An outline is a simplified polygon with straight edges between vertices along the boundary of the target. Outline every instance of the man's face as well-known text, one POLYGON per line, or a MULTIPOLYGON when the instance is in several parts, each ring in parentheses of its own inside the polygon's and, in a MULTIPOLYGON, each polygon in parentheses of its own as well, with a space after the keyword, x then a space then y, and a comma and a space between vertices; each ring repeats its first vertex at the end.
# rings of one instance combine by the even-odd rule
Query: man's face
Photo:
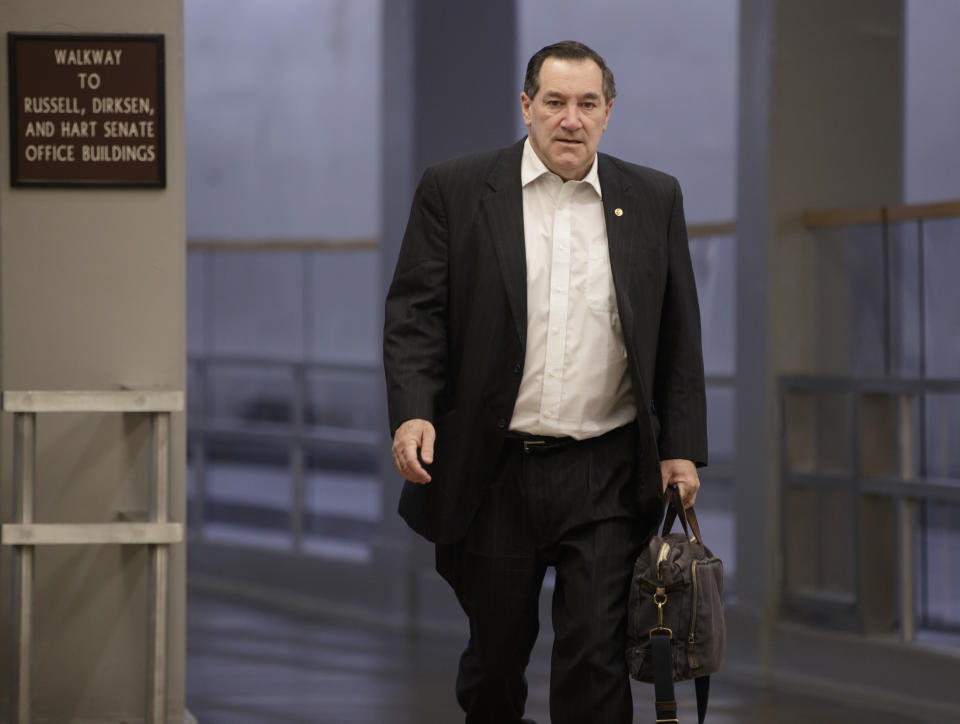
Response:
POLYGON ((539 89, 532 100, 523 92, 521 99, 523 119, 528 128, 531 146, 549 170, 566 180, 580 180, 585 176, 592 164, 600 140, 607 126, 612 104, 605 101, 602 88, 602 71, 592 59, 572 60, 550 57, 544 61, 539 74, 539 89))

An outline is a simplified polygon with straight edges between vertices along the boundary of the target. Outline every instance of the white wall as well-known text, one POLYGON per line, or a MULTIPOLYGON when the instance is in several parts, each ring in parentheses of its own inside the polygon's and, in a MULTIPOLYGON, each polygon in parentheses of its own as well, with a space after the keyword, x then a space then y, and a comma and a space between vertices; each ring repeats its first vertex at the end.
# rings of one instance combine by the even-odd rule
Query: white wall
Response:
POLYGON ((189 0, 185 1, 187 142, 187 225, 189 238, 372 237, 378 233, 380 134, 380 1, 374 0, 189 0))
MULTIPOLYGON (((381 0, 185 0, 187 198, 187 239, 374 238, 379 234, 381 133, 381 0)), ((188 268, 188 348, 191 353, 231 354, 291 358, 370 360, 377 359, 378 298, 377 265, 373 254, 210 255, 205 264, 191 253, 188 268)))
POLYGON ((908 0, 906 4, 905 105, 904 151, 905 155, 905 201, 917 203, 960 199, 960 71, 960 3, 955 0, 908 0))

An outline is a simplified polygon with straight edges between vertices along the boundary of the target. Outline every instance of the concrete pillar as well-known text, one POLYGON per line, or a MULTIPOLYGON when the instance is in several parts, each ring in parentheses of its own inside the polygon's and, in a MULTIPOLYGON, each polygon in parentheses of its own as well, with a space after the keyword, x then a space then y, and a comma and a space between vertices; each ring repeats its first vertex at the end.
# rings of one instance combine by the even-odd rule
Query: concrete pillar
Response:
POLYGON ((733 657, 750 666, 768 670, 771 664, 771 629, 778 612, 781 574, 780 409, 776 383, 783 374, 852 374, 848 305, 849 279, 843 276, 843 250, 837 240, 818 238, 802 226, 803 210, 896 202, 902 195, 903 0, 741 0, 737 228, 738 257, 737 326, 737 604, 731 607, 733 657))
MULTIPOLYGON (((381 259, 383 297, 390 283, 416 185, 424 169, 431 164, 466 153, 505 146, 518 139, 516 133, 523 79, 516 71, 516 0, 494 0, 482 3, 450 3, 443 0, 391 0, 383 5, 383 127, 381 259)), ((432 547, 418 541, 395 512, 402 483, 392 466, 388 443, 384 445, 381 462, 385 507, 381 556, 397 561, 389 570, 408 570, 402 585, 407 615, 413 625, 427 617, 424 612, 437 597, 450 596, 444 583, 431 577, 432 547), (421 591, 424 577, 429 590, 421 591)))
MULTIPOLYGON (((66 3, 59 0, 5 0, 0 18, 0 38, 10 32, 162 34, 165 38, 166 188, 12 188, 7 174, 10 166, 7 52, 0 53, 0 123, 5 127, 0 154, 0 381, 3 390, 113 390, 123 388, 185 389, 185 338, 183 36, 182 1, 105 0, 95 3, 66 3)), ((146 709, 148 633, 148 560, 146 546, 67 546, 38 547, 36 559, 33 684, 33 720, 56 722, 142 722, 146 709)), ((70 413, 38 416, 36 510, 37 522, 106 522, 142 518, 147 514, 149 418, 145 415, 70 413)), ((185 547, 172 546, 169 568, 170 581, 167 721, 184 722, 185 620, 185 547)), ((170 518, 184 522, 184 418, 180 412, 172 418, 170 518)), ((0 652, 10 650, 11 554, 7 547, 0 552, 0 652)), ((5 523, 11 520, 11 418, 5 414, 2 421, 0 512, 5 523)), ((10 656, 0 656, 0 722, 9 721, 10 656)))

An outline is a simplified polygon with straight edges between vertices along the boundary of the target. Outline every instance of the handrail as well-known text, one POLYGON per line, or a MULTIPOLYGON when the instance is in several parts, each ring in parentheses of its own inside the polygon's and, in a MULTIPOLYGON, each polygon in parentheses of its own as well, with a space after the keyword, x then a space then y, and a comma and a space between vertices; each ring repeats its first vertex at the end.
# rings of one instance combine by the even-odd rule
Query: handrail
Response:
POLYGON ((345 359, 336 360, 332 359, 306 359, 294 357, 275 357, 235 354, 214 354, 188 353, 187 359, 188 364, 199 365, 222 365, 301 368, 312 371, 380 373, 381 365, 378 359, 357 359, 353 360, 345 359))
POLYGON ((368 238, 352 238, 330 239, 325 238, 281 239, 259 238, 237 239, 207 239, 188 239, 186 243, 188 251, 207 252, 252 252, 273 251, 296 252, 323 251, 369 251, 379 249, 380 243, 378 239, 368 238))
MULTIPOLYGON (((283 252, 374 251, 380 249, 380 240, 373 238, 313 238, 289 239, 264 237, 242 239, 208 238, 188 239, 186 243, 187 250, 191 252, 283 252)), ((723 236, 730 236, 735 233, 736 225, 734 221, 715 221, 688 225, 688 238, 695 238, 723 236)))
POLYGON ((693 224, 688 224, 687 228, 688 238, 698 238, 724 236, 733 236, 736 231, 736 221, 724 221, 708 222, 693 224))
POLYGON ((857 225, 879 224, 895 222, 913 221, 927 219, 960 217, 960 200, 933 203, 911 204, 891 204, 804 211, 803 224, 808 228, 830 228, 857 225))
MULTIPOLYGON (((911 204, 886 204, 828 209, 807 210, 803 214, 803 223, 808 228, 828 228, 921 220, 926 219, 960 217, 960 199, 940 202, 911 204)), ((358 238, 272 239, 268 238, 224 239, 205 238, 187 240, 187 250, 200 252, 275 251, 299 252, 310 251, 371 251, 380 249, 380 239, 359 237, 358 238)), ((699 238, 736 235, 736 224, 734 220, 687 224, 688 238, 699 238)))
POLYGON ((184 409, 184 394, 182 390, 153 389, 121 390, 5 390, 0 393, 0 409, 11 412, 177 412, 184 409))

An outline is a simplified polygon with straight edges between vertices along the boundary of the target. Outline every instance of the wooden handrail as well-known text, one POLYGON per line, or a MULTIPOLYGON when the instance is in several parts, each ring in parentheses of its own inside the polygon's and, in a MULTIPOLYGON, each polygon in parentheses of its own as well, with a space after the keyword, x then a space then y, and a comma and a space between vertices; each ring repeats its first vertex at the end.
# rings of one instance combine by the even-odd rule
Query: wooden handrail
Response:
POLYGON ((315 239, 272 239, 266 238, 244 239, 211 239, 187 239, 187 251, 235 252, 239 251, 246 252, 280 251, 293 252, 318 251, 370 251, 379 249, 379 240, 371 238, 315 239))
POLYGON ((901 205, 891 205, 887 207, 887 221, 908 221, 924 219, 960 217, 960 200, 934 203, 901 205))
MULTIPOLYGON (((189 252, 283 252, 374 251, 380 248, 380 241, 374 238, 314 239, 276 239, 262 238, 240 239, 188 239, 186 243, 189 252)), ((735 222, 731 221, 688 224, 688 238, 695 238, 723 236, 732 236, 735 232, 735 222)))
POLYGON ((878 224, 886 222, 900 222, 927 219, 960 217, 960 201, 946 201, 945 202, 918 204, 895 204, 808 211, 803 214, 804 225, 808 228, 831 228, 855 225, 878 224))
POLYGON ((726 221, 724 222, 713 222, 693 224, 688 224, 687 228, 688 234, 688 238, 696 238, 726 236, 733 236, 736 231, 736 225, 735 221, 726 221))
MULTIPOLYGON (((808 228, 828 228, 858 225, 880 224, 884 222, 900 222, 942 218, 960 218, 960 200, 933 203, 873 205, 832 209, 809 210, 803 213, 803 223, 808 228)), ((380 248, 380 241, 374 238, 308 239, 275 239, 263 238, 241 239, 207 239, 187 239, 187 250, 200 252, 275 251, 299 252, 312 251, 374 251, 380 248)), ((736 221, 718 221, 692 224, 688 224, 688 238, 700 238, 736 235, 736 221)))

